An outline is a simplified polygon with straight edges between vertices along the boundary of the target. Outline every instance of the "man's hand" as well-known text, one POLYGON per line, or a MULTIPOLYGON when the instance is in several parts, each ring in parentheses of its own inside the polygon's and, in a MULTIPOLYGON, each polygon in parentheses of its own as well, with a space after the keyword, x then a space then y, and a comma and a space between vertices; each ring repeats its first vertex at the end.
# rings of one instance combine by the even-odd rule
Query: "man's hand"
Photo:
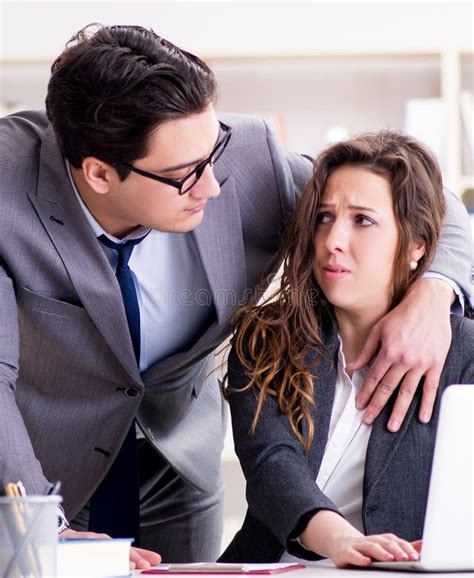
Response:
MULTIPOLYGON (((132 547, 130 553, 130 570, 137 569, 147 569, 151 566, 161 563, 161 556, 155 552, 135 547, 132 547)), ((67 529, 59 534, 59 538, 78 539, 101 539, 110 538, 110 535, 91 532, 81 532, 70 529, 67 529)))
POLYGON ((357 397, 357 406, 360 410, 366 407, 364 422, 369 424, 373 422, 399 384, 398 396, 388 423, 388 429, 395 433, 400 427, 422 377, 425 376, 422 400, 419 418, 424 424, 430 421, 440 377, 451 342, 450 306, 454 298, 452 288, 443 280, 429 278, 416 281, 400 304, 379 321, 372 329, 363 349, 357 358, 347 366, 350 371, 366 366, 376 353, 381 342, 380 350, 366 377, 357 397))

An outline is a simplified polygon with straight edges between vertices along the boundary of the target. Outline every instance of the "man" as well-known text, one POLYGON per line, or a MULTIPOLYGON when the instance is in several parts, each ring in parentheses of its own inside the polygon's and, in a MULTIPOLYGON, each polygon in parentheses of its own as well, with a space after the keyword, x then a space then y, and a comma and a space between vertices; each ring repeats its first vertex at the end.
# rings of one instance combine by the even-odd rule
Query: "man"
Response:
MULTIPOLYGON (((141 27, 117 26, 81 31, 54 63, 46 102, 47 112, 22 112, 1 120, 0 145, 0 449, 0 480, 22 480, 30 493, 44 492, 51 480, 62 479, 64 503, 63 535, 90 536, 75 531, 105 532, 113 536, 132 535, 145 547, 160 552, 165 561, 213 560, 218 556, 222 513, 222 484, 219 460, 225 426, 224 409, 210 354, 229 332, 231 315, 260 281, 276 271, 273 257, 311 167, 306 159, 282 149, 271 130, 260 120, 228 115, 218 120, 213 108, 217 89, 212 73, 202 61, 141 27)), ((397 430, 421 375, 427 374, 420 418, 428 422, 439 375, 449 344, 449 309, 455 294, 446 279, 423 279, 372 335, 358 364, 365 364, 383 341, 361 396, 361 404, 369 401, 366 418, 372 421, 403 377, 389 428, 397 430)), ((453 195, 448 195, 449 213, 433 269, 469 295, 469 249, 467 216, 453 195)), ((140 568, 158 560, 151 553, 134 548, 131 561, 140 568)))

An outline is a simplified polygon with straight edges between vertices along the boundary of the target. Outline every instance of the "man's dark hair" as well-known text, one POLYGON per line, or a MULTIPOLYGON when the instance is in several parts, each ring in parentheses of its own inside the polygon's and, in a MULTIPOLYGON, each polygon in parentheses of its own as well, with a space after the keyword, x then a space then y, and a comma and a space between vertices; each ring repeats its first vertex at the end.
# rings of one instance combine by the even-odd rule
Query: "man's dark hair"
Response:
POLYGON ((129 170, 117 163, 130 163, 146 155, 150 133, 164 121, 188 116, 202 111, 215 100, 217 88, 214 75, 205 63, 196 56, 178 48, 152 31, 138 26, 103 26, 91 24, 75 34, 52 66, 46 101, 47 115, 53 126, 62 152, 73 167, 80 168, 85 157, 93 156, 115 167, 121 179, 128 177, 129 170))

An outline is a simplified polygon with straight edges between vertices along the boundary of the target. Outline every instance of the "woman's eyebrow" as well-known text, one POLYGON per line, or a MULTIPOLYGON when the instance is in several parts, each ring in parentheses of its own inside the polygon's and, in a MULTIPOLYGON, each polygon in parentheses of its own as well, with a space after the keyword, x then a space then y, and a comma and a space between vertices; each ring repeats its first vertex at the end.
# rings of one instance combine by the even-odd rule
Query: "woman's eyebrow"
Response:
MULTIPOLYGON (((349 205, 348 208, 355 210, 367 211, 375 213, 380 213, 377 210, 369 207, 356 205, 349 205)), ((320 207, 323 208, 331 208, 335 206, 335 204, 333 203, 326 203, 322 202, 324 203, 320 203, 320 207)))

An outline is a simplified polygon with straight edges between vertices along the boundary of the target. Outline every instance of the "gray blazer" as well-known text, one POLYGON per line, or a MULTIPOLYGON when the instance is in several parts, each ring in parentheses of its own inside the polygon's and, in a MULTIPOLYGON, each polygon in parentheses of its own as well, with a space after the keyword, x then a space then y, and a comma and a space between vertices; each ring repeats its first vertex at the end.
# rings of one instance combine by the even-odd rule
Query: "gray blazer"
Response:
MULTIPOLYGON (((211 365, 210 354, 229 331, 229 318, 264 274, 274 272, 274 256, 280 242, 280 236, 294 210, 297 194, 311 173, 309 161, 282 148, 268 126, 261 120, 229 115, 222 119, 234 129, 230 144, 214 169, 222 194, 207 205, 203 222, 193 233, 211 289, 215 308, 215 321, 205 328, 190 349, 167 358, 140 374, 136 364, 117 280, 73 193, 53 130, 44 113, 30 110, 0 120, 0 481, 23 480, 29 492, 43 492, 48 480, 62 479, 66 513, 71 519, 90 498, 113 461, 134 417, 149 440, 184 478, 198 488, 211 492, 217 486, 225 416, 215 374, 206 380, 211 365)), ((446 236, 439 249, 435 268, 454 280, 469 293, 469 254, 467 218, 460 203, 450 194, 446 236)))
POLYGON ((297 194, 312 170, 307 160, 282 148, 263 121, 233 116, 223 119, 234 128, 230 144, 215 169, 222 194, 207 205, 203 224, 193 233, 212 293, 216 317, 190 349, 162 361, 140 374, 135 360, 120 291, 116 278, 75 197, 52 129, 43 112, 26 112, 0 119, 0 481, 23 480, 29 492, 43 492, 48 480, 62 479, 65 510, 71 519, 89 499, 111 464, 135 415, 146 436, 185 479, 204 491, 213 491, 219 482, 220 453, 224 436, 224 407, 215 374, 205 380, 212 366, 210 354, 229 331, 229 318, 238 305, 243 303, 263 273, 273 271, 272 259, 280 242, 280 236, 294 210, 297 194))
MULTIPOLYGON (((315 482, 325 450, 334 396, 338 344, 333 324, 325 324, 323 339, 328 349, 321 366, 313 370, 315 407, 312 413, 315 426, 315 439, 308 455, 304 455, 302 447, 292 432, 287 417, 281 414, 274 399, 267 398, 254 436, 249 433, 256 406, 255 391, 229 393, 235 445, 247 482, 246 494, 249 508, 243 525, 219 560, 229 562, 267 562, 278 561, 285 550, 302 558, 319 559, 290 539, 300 534, 314 513, 320 509, 337 511, 337 507, 320 490, 315 482)), ((374 423, 367 450, 363 488, 363 525, 365 534, 392 532, 408 540, 420 539, 422 535, 441 394, 448 385, 456 383, 474 383, 474 320, 451 316, 453 340, 442 375, 432 418, 428 424, 423 424, 417 419, 421 397, 421 387, 417 391, 399 433, 391 433, 386 427, 396 396, 396 392, 374 423)), ((229 355, 229 387, 240 388, 248 381, 234 351, 229 355)))

